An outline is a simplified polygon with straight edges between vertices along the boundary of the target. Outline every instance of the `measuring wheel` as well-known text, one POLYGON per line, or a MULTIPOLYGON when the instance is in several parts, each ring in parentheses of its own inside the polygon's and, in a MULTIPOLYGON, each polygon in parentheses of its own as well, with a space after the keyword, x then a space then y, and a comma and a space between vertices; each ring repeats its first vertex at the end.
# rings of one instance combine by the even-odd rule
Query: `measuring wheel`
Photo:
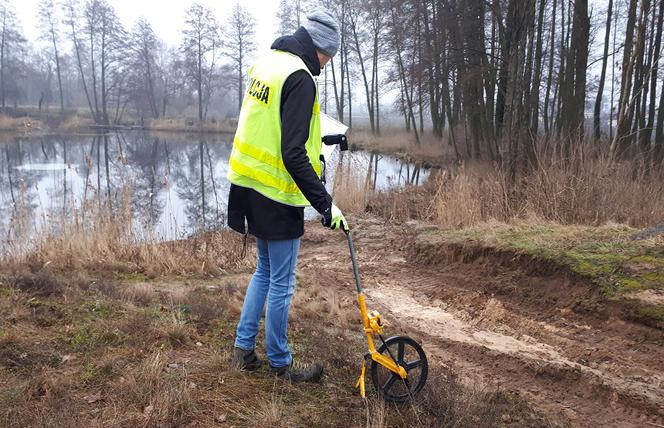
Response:
POLYGON ((414 340, 407 336, 395 336, 388 339, 379 347, 377 352, 393 359, 397 364, 405 369, 408 375, 404 380, 398 375, 375 361, 372 361, 371 370, 371 376, 374 387, 381 397, 388 401, 403 402, 408 400, 421 391, 426 382, 428 374, 428 363, 422 347, 414 340))

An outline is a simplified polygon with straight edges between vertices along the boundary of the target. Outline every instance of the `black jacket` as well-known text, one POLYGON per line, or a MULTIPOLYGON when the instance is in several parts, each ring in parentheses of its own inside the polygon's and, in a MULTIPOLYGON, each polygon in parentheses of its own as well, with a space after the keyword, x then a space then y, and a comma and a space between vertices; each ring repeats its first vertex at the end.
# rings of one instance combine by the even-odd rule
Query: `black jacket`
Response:
MULTIPOLYGON (((280 102, 280 111, 282 126, 282 135, 281 148, 284 165, 305 197, 320 214, 332 205, 332 199, 319 179, 309 161, 306 151, 305 144, 309 137, 309 128, 316 91, 315 82, 303 69, 292 74, 285 81, 280 102)), ((251 189, 231 184, 228 205, 228 226, 241 233, 245 233, 245 218, 248 225, 248 233, 262 239, 273 240, 292 239, 301 237, 304 232, 304 209, 283 204, 270 199, 251 189)), ((270 48, 290 52, 300 57, 314 76, 320 75, 320 65, 315 47, 307 31, 302 26, 292 36, 279 37, 270 48)))

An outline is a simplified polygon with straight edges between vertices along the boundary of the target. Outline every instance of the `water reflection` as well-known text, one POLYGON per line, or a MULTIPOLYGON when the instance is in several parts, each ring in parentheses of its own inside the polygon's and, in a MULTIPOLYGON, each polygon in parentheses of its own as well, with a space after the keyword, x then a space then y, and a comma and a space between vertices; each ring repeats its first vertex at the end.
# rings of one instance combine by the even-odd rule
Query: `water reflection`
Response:
MULTIPOLYGON (((159 239, 177 239, 202 229, 214 229, 224 226, 229 185, 226 177, 231 147, 231 136, 192 136, 179 134, 119 133, 69 136, 15 137, 0 143, 3 152, 0 158, 0 241, 8 242, 18 237, 31 236, 46 225, 51 225, 62 219, 83 218, 93 206, 114 211, 130 209, 135 230, 159 239)), ((365 177, 367 187, 378 191, 406 184, 418 184, 427 178, 428 172, 408 163, 374 153, 347 152, 328 161, 328 187, 331 191, 335 174, 358 173, 365 177)), ((308 211, 309 218, 316 214, 308 211)))

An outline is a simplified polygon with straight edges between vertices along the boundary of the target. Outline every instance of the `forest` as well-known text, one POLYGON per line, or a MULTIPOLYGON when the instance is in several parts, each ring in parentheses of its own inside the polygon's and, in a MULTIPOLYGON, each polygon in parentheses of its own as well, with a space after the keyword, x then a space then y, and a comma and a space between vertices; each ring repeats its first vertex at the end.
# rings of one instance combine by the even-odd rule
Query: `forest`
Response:
MULTIPOLYGON (((540 136, 559 137, 564 152, 585 136, 609 140, 614 153, 641 152, 662 147, 664 138, 664 116, 658 112, 664 93, 658 71, 664 4, 647 0, 568 1, 562 0, 334 0, 324 2, 337 16, 341 26, 342 49, 319 83, 326 107, 352 127, 354 118, 379 134, 382 114, 396 110, 418 142, 427 127, 438 137, 447 136, 459 157, 486 157, 494 160, 516 151, 532 162, 536 156, 535 140, 540 136), (387 92, 392 103, 380 102, 387 92)), ((28 44, 10 0, 0 4, 0 102, 3 110, 26 105, 48 108, 85 110, 99 124, 120 122, 127 116, 149 118, 190 114, 204 121, 211 105, 220 106, 220 99, 242 99, 245 71, 256 49, 254 17, 237 1, 228 17, 220 17, 198 2, 183 11, 179 46, 169 46, 157 37, 148 19, 138 19, 131 28, 123 27, 111 2, 104 0, 41 0, 38 13, 39 44, 28 44)), ((295 31, 310 5, 307 1, 281 1, 275 19, 275 37, 295 31)))

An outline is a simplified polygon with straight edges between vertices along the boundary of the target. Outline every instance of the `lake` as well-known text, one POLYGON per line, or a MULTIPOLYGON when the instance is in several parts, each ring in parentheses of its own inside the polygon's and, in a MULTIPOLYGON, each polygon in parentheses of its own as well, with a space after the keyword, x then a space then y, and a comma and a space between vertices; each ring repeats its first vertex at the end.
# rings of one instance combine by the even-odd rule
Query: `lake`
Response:
MULTIPOLYGON (((60 220, 82 214, 92 206, 105 207, 114 210, 130 208, 133 228, 158 240, 180 239, 202 229, 207 230, 224 227, 229 183, 226 178, 232 145, 232 135, 201 135, 135 132, 109 134, 34 136, 6 136, 0 145, 0 242, 6 243, 19 237, 30 237, 60 220)), ((353 171, 363 177, 369 175, 371 186, 379 191, 410 184, 419 184, 428 178, 428 171, 389 156, 376 155, 360 151, 344 152, 341 171, 353 171)), ((331 191, 340 156, 337 151, 327 163, 327 188, 331 191)), ((316 217, 316 212, 310 208, 305 212, 308 218, 316 217)))

